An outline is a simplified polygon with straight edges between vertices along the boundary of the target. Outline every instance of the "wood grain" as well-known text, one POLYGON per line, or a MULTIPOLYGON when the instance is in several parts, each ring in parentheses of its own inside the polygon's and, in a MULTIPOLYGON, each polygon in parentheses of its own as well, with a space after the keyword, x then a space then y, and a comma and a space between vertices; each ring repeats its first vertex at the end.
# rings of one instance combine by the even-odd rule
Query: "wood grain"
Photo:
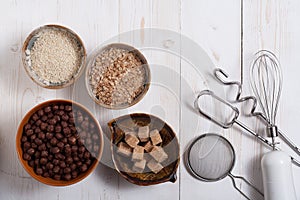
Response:
MULTIPOLYGON (((240 19, 241 11, 241 5, 239 1, 196 1, 187 0, 182 2, 182 33, 197 42, 207 53, 216 67, 224 69, 229 75, 231 80, 240 80, 241 66, 241 29, 241 23, 240 19)), ((181 174, 183 181, 181 187, 181 199, 192 199, 196 197, 199 199, 218 199, 221 197, 225 199, 238 199, 242 198, 239 193, 235 191, 229 178, 219 181, 211 183, 202 182, 196 179, 191 178, 185 167, 181 174), (191 185, 198 189, 190 190, 191 185)), ((236 149, 237 159, 234 169, 234 173, 240 174, 243 170, 243 166, 241 162, 241 146, 243 138, 238 130, 233 129, 225 130, 217 126, 214 128, 204 128, 207 126, 214 126, 211 122, 205 119, 200 121, 196 131, 184 140, 186 146, 196 136, 206 133, 207 130, 213 130, 213 132, 226 136, 233 144, 236 149)), ((199 83, 206 80, 192 72, 187 68, 182 66, 182 71, 183 77, 191 83, 196 94, 206 87, 199 83)), ((228 95, 230 99, 230 91, 228 87, 224 87, 223 93, 216 93, 222 96, 225 94, 224 99, 228 95)), ((209 89, 214 90, 214 88, 208 88, 209 89)), ((204 77, 209 80, 209 77, 204 77)), ((241 187, 239 182, 238 187, 241 187)))
MULTIPOLYGON (((97 107, 89 98, 85 90, 83 75, 74 86, 59 90, 47 90, 36 85, 28 78, 22 65, 20 52, 24 39, 34 28, 47 23, 57 23, 69 27, 81 36, 89 54, 99 45, 112 37, 124 32, 142 28, 158 28, 171 30, 186 36, 204 49, 216 67, 221 67, 227 71, 231 80, 242 81, 245 89, 243 95, 251 94, 248 71, 254 53, 262 48, 274 51, 282 63, 284 83, 278 118, 278 126, 298 144, 300 144, 300 138, 297 127, 300 105, 297 100, 300 91, 297 66, 300 61, 298 50, 300 43, 300 30, 296 20, 300 17, 300 2, 296 0, 266 0, 238 1, 234 0, 224 1, 213 0, 209 1, 201 0, 142 0, 97 0, 83 1, 78 0, 36 1, 9 0, 1 2, 0 10, 1 16, 0 21, 0 97, 0 180, 0 199, 26 199, 30 200, 51 199, 101 199, 105 200, 126 199, 212 199, 245 199, 233 187, 229 177, 214 183, 206 183, 192 178, 186 169, 182 158, 178 174, 178 179, 175 184, 169 183, 147 187, 140 187, 127 182, 112 168, 109 147, 109 134, 106 134, 104 156, 100 164, 93 174, 83 181, 73 186, 65 188, 50 187, 37 182, 30 177, 20 165, 15 150, 15 135, 19 122, 28 110, 38 103, 48 99, 59 98, 69 98, 86 103, 89 108, 93 110, 104 130, 107 131, 106 124, 110 119, 132 112, 146 112, 154 114, 166 120, 174 129, 181 142, 181 155, 192 139, 208 130, 213 130, 228 138, 236 149, 237 158, 233 173, 244 176, 262 190, 260 162, 262 155, 269 150, 251 136, 237 128, 222 130, 204 119, 198 119, 198 115, 192 113, 191 119, 186 119, 182 107, 186 101, 192 102, 195 94, 208 86, 205 80, 189 63, 177 56, 152 49, 143 50, 155 73, 152 85, 144 100, 128 110, 111 111, 97 107), (184 91, 187 82, 193 93, 187 98, 184 91)), ((243 111, 240 119, 259 132, 264 127, 257 120, 243 116, 243 111)), ((294 179, 298 198, 300 200, 300 169, 293 166, 294 179)), ((255 199, 262 199, 243 183, 238 182, 238 187, 255 199)), ((224 86, 222 93, 226 99, 233 99, 236 89, 224 86)), ((243 110, 248 109, 249 105, 234 104, 243 110)), ((286 146, 282 145, 284 150, 294 155, 286 146)))
MULTIPOLYGON (((300 145, 300 140, 298 132, 297 124, 299 120, 299 111, 300 107, 297 101, 295 101, 299 92, 298 82, 299 82, 297 66, 299 62, 298 50, 297 50, 300 43, 299 30, 295 19, 299 18, 299 12, 300 6, 299 1, 277 1, 272 0, 268 1, 245 1, 244 12, 244 64, 245 68, 243 72, 245 89, 246 93, 251 94, 251 90, 249 88, 249 70, 254 53, 261 49, 266 49, 274 52, 280 61, 283 75, 283 89, 280 101, 280 105, 277 116, 277 123, 279 128, 285 132, 296 144, 300 145)), ((299 167, 293 166, 294 182, 298 199, 300 199, 300 180, 299 182, 300 172, 299 167)), ((293 152, 280 140, 283 150, 289 153, 299 159, 299 157, 293 152)), ((248 121, 259 128, 256 130, 261 130, 261 124, 257 121, 254 120, 248 121)), ((256 174, 260 172, 252 168, 252 165, 250 165, 251 174, 256 174)), ((263 147, 261 152, 259 154, 261 155, 270 149, 263 147)), ((254 158, 255 162, 260 162, 254 158)))
MULTIPOLYGON (((176 98, 179 96, 180 88, 180 81, 178 77, 172 75, 172 73, 167 73, 168 69, 172 72, 179 72, 180 66, 180 59, 171 55, 150 49, 141 51, 143 52, 150 63, 152 79, 149 91, 144 100, 134 107, 119 113, 128 113, 137 111, 151 113, 168 122, 178 135, 179 133, 179 111, 180 107, 176 98), (162 72, 161 76, 158 74, 162 72)), ((153 27, 156 28, 166 28, 178 31, 180 26, 179 14, 180 12, 179 1, 175 1, 169 0, 165 1, 149 0, 145 1, 131 0, 129 1, 120 1, 120 18, 119 29, 120 33, 136 29, 153 27)), ((177 183, 167 183, 150 187, 141 187, 133 185, 129 185, 127 181, 119 178, 119 189, 120 199, 141 199, 146 197, 156 199, 179 199, 179 190, 180 176, 176 182, 177 183)))

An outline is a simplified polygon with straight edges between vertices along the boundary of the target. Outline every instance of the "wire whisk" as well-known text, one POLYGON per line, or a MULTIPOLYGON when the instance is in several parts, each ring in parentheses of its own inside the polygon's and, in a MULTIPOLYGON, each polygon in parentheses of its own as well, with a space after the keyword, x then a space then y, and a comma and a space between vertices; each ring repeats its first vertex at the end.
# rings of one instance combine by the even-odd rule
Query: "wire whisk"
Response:
POLYGON ((269 51, 263 50, 256 53, 256 57, 253 62, 251 66, 250 73, 251 86, 255 95, 257 98, 259 104, 268 124, 267 129, 268 136, 272 138, 273 145, 276 145, 275 139, 278 135, 278 132, 276 124, 276 118, 282 87, 282 75, 279 62, 275 55, 269 51))
MULTIPOLYGON (((228 74, 222 69, 218 68, 214 70, 214 75, 219 82, 225 85, 230 86, 236 86, 237 88, 237 93, 235 99, 236 102, 247 102, 251 101, 252 105, 251 110, 249 114, 251 116, 256 116, 261 117, 259 118, 263 120, 263 122, 268 123, 268 120, 264 113, 257 111, 256 106, 257 108, 257 101, 256 97, 252 96, 243 96, 242 98, 242 91, 243 88, 241 83, 237 81, 231 81, 225 80, 228 78, 228 74)), ((300 156, 300 149, 283 131, 278 128, 277 127, 277 131, 280 138, 296 153, 300 156)), ((277 61, 276 61, 278 64, 278 61, 276 57, 275 57, 277 61)))
MULTIPOLYGON (((300 156, 300 148, 286 135, 276 126, 276 118, 280 95, 281 97, 282 83, 282 76, 278 60, 274 54, 266 50, 263 50, 256 53, 256 57, 252 63, 251 72, 251 80, 253 80, 252 87, 257 98, 253 96, 242 96, 242 84, 237 81, 227 81, 228 76, 224 70, 218 68, 214 71, 214 75, 218 81, 225 85, 232 86, 237 86, 238 89, 235 98, 235 102, 247 102, 251 101, 252 105, 249 115, 252 116, 258 116, 264 122, 267 124, 267 130, 268 136, 272 137, 272 142, 270 142, 265 138, 261 136, 238 120, 240 114, 239 109, 235 107, 230 103, 214 94, 212 91, 208 90, 201 91, 194 102, 194 106, 201 115, 225 129, 232 127, 235 124, 239 126, 273 149, 274 150, 281 150, 276 146, 277 142, 275 139, 278 136, 295 152, 300 156), (199 103, 199 99, 209 96, 218 101, 232 111, 233 115, 230 120, 224 121, 208 112, 205 111, 199 103), (256 110, 258 104, 260 105, 262 112, 256 110), (269 68, 266 68, 267 64, 269 68)), ((293 157, 291 157, 292 162, 300 167, 300 162, 293 157)))

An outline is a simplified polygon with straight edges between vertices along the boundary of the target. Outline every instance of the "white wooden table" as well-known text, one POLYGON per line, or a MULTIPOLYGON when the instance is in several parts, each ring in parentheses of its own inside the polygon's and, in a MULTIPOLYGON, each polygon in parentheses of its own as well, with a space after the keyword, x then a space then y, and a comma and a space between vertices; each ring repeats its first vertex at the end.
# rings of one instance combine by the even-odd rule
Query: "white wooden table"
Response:
MULTIPOLYGON (((201 46, 207 53, 215 65, 223 68, 229 73, 232 80, 238 80, 243 82, 245 95, 250 94, 248 73, 251 60, 255 52, 260 49, 269 49, 277 55, 281 62, 283 71, 284 83, 278 118, 278 126, 286 132, 295 143, 300 145, 300 137, 298 125, 300 118, 300 105, 299 68, 300 58, 299 54, 300 38, 300 31, 298 21, 300 14, 300 1, 296 0, 229 0, 225 1, 215 0, 121 0, 89 0, 85 1, 75 0, 40 1, 36 0, 1 0, 0 7, 0 124, 0 200, 28 199, 32 200, 73 199, 85 200, 90 199, 117 200, 138 199, 180 199, 184 200, 195 199, 215 200, 222 199, 245 199, 233 188, 229 177, 214 183, 205 183, 192 178, 185 168, 182 159, 178 172, 178 179, 176 183, 168 183, 147 187, 140 187, 127 182, 118 175, 116 171, 107 166, 107 161, 105 157, 94 173, 82 182, 65 188, 51 187, 40 183, 31 178, 19 163, 15 149, 15 137, 18 124, 26 112, 36 104, 48 99, 59 98, 71 98, 74 87, 58 90, 47 90, 38 86, 29 79, 25 72, 21 62, 21 48, 23 42, 30 31, 39 26, 47 23, 57 23, 65 25, 71 28, 79 34, 83 40, 89 53, 99 44, 122 32, 143 28, 157 28, 173 30, 190 38, 201 46)), ((233 172, 244 176, 262 190, 262 183, 260 161, 263 154, 269 150, 255 139, 248 137, 238 129, 232 129, 225 131, 220 129, 220 133, 226 136, 232 143, 236 149, 237 159, 233 172)), ((166 98, 167 92, 162 88, 142 103, 131 109, 113 113, 113 116, 136 111, 151 112, 159 116, 164 115, 169 123, 176 131, 180 140, 182 154, 191 138, 203 132, 197 132, 190 135, 179 131, 188 124, 182 124, 181 105, 166 98)), ((169 67, 187 79, 197 93, 201 90, 197 77, 193 77, 192 72, 188 71, 180 58, 164 54, 158 55, 154 52, 146 55, 151 62, 169 67)), ((300 167, 293 167, 294 181, 298 199, 300 199, 300 167)), ((181 102, 184 98, 181 90, 182 82, 175 80, 173 90, 181 102)), ((263 127, 254 119, 244 118, 247 123, 258 130, 263 127)), ((104 127, 110 115, 103 111, 99 118, 100 123, 104 127)), ((252 192, 242 184, 237 185, 255 199, 263 199, 252 192)), ((235 92, 226 90, 229 99, 235 92)), ((283 145, 284 150, 294 155, 287 147, 283 145)), ((111 152, 107 151, 106 156, 111 152)))

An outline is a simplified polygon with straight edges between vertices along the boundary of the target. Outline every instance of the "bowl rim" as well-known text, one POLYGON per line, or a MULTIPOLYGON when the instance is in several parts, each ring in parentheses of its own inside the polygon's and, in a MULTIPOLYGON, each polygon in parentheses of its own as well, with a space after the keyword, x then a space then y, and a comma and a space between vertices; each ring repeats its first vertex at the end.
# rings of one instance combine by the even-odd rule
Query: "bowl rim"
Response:
POLYGON ((138 183, 129 176, 128 173, 120 171, 120 170, 117 164, 114 153, 113 133, 111 134, 110 143, 112 156, 112 160, 114 164, 116 171, 125 179, 131 183, 142 186, 147 186, 154 185, 166 182, 175 182, 177 178, 177 171, 179 166, 180 160, 180 144, 176 134, 173 129, 167 122, 156 116, 148 113, 137 112, 133 113, 127 114, 111 120, 107 123, 111 128, 113 123, 117 120, 115 119, 121 120, 125 118, 129 115, 130 116, 139 116, 137 115, 143 116, 147 116, 152 117, 165 123, 166 126, 171 130, 171 134, 173 135, 175 140, 178 147, 178 152, 177 159, 173 162, 171 164, 175 162, 176 162, 173 170, 170 174, 170 175, 158 180, 153 181, 149 182, 140 180, 138 183))
POLYGON ((88 56, 87 60, 85 76, 85 82, 86 88, 90 97, 92 98, 95 103, 105 108, 115 110, 123 109, 128 108, 136 104, 142 100, 149 90, 151 81, 151 72, 150 67, 146 58, 141 52, 141 51, 136 48, 135 47, 125 43, 112 43, 101 46, 93 50, 91 54, 88 56), (131 51, 141 60, 142 64, 146 70, 146 76, 145 74, 146 80, 145 87, 139 96, 136 98, 134 100, 131 104, 112 106, 102 103, 94 96, 91 90, 91 87, 89 83, 89 78, 90 70, 95 61, 95 58, 99 55, 104 51, 104 50, 115 47, 131 51))
POLYGON ((82 40, 79 36, 79 35, 69 28, 65 26, 57 24, 46 24, 41 26, 40 26, 32 30, 25 40, 22 47, 22 60, 23 66, 27 74, 33 82, 44 88, 51 89, 59 89, 67 87, 75 83, 82 74, 86 65, 86 59, 87 55, 85 46, 82 40), (79 68, 75 74, 73 75, 71 79, 66 82, 62 84, 52 85, 47 85, 38 80, 37 78, 33 76, 32 71, 30 70, 28 65, 26 61, 26 55, 25 53, 27 49, 28 45, 31 40, 36 34, 45 29, 58 29, 63 30, 69 33, 76 38, 76 41, 80 44, 82 52, 81 58, 82 58, 80 67, 79 68))
POLYGON ((95 170, 99 163, 101 159, 103 152, 104 145, 103 136, 103 132, 99 122, 98 121, 90 111, 84 106, 77 102, 71 100, 61 99, 51 99, 38 104, 32 108, 25 114, 20 123, 17 130, 16 139, 16 149, 19 161, 27 173, 36 180, 44 184, 52 186, 68 186, 77 183, 81 181, 87 177, 95 170), (75 105, 79 107, 89 114, 91 116, 99 130, 100 143, 99 146, 100 146, 96 160, 94 162, 86 172, 80 175, 76 178, 69 181, 59 180, 55 180, 48 177, 48 178, 42 177, 44 176, 37 175, 34 171, 23 158, 23 152, 21 146, 21 136, 22 138, 24 124, 28 122, 33 113, 51 103, 70 103, 75 105))

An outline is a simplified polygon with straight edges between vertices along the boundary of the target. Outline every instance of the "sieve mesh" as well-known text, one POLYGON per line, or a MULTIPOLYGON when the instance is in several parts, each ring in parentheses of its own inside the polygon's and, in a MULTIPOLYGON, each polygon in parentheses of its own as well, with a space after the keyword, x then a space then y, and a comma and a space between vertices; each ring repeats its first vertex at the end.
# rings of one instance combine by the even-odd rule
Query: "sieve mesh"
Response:
POLYGON ((228 140, 221 136, 216 134, 204 134, 197 138, 191 145, 189 149, 188 156, 188 164, 194 175, 198 176, 197 177, 206 181, 216 181, 221 179, 228 175, 233 167, 235 160, 235 154, 232 145, 228 141, 228 140))

